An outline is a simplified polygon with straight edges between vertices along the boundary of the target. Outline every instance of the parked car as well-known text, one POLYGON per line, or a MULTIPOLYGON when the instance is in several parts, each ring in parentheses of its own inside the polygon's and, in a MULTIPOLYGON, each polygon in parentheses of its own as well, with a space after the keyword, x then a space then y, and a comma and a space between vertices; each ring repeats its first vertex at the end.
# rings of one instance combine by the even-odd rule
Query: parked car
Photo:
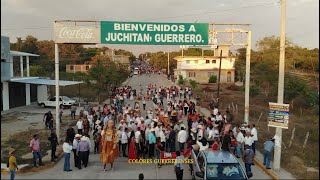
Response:
MULTIPOLYGON (((76 100, 73 100, 66 96, 60 96, 59 103, 59 105, 61 105, 65 108, 69 108, 74 104, 76 103, 76 100)), ((54 97, 48 99, 48 100, 44 101, 40 101, 39 100, 38 105, 43 108, 48 107, 55 107, 56 105, 56 100, 55 95, 54 97)))
POLYGON ((193 179, 202 179, 206 180, 217 179, 236 179, 247 180, 248 178, 243 168, 238 160, 234 155, 226 151, 208 149, 204 151, 198 151, 192 150, 192 155, 193 163, 191 169, 191 174, 193 179))

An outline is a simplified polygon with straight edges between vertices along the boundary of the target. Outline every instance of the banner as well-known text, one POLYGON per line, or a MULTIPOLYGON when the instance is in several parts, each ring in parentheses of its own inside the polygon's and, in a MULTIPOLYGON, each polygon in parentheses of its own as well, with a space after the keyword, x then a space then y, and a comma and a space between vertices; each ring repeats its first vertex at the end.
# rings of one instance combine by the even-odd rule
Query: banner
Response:
POLYGON ((286 129, 288 129, 289 117, 289 104, 285 104, 271 103, 270 101, 269 106, 269 111, 268 122, 268 126, 273 127, 278 127, 286 129))
POLYGON ((99 44, 100 42, 100 28, 95 26, 79 26, 75 25, 69 26, 71 25, 65 25, 61 23, 55 23, 54 26, 54 39, 55 43, 72 43, 91 44, 99 44))
POLYGON ((164 23, 142 22, 117 22, 101 21, 101 44, 134 44, 157 45, 208 45, 208 23, 164 23))

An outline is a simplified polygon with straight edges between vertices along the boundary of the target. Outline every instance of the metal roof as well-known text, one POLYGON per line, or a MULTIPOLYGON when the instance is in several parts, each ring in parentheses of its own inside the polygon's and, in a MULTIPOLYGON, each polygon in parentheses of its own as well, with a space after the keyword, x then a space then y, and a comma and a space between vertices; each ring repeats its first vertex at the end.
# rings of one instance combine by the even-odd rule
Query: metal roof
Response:
POLYGON ((217 150, 207 149, 204 153, 206 157, 207 161, 207 163, 238 163, 238 160, 229 152, 221 150, 217 150))
POLYGON ((14 51, 10 51, 10 54, 13 56, 33 56, 37 57, 40 56, 40 55, 28 53, 26 52, 14 51))
MULTIPOLYGON (((55 84, 55 80, 45 79, 44 79, 37 77, 23 77, 21 78, 13 78, 8 81, 12 82, 23 83, 27 84, 31 84, 46 85, 50 85, 54 86, 55 84)), ((66 86, 78 84, 84 83, 81 81, 71 81, 59 80, 59 86, 66 86)))

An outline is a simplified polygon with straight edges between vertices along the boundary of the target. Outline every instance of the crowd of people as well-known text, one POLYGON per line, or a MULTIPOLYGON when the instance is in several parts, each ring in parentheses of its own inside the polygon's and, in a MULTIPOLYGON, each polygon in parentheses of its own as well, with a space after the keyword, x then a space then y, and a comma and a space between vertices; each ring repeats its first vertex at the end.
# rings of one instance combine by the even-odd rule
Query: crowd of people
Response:
MULTIPOLYGON (((180 88, 176 86, 166 87, 149 84, 148 86, 135 89, 129 86, 123 86, 113 89, 109 104, 106 104, 102 107, 92 108, 88 102, 80 112, 78 120, 76 124, 76 130, 70 125, 66 132, 65 142, 62 144, 65 159, 64 167, 64 171, 72 171, 70 163, 71 153, 73 151, 74 161, 74 167, 81 169, 88 166, 90 151, 93 147, 93 154, 99 153, 104 172, 108 163, 113 171, 113 163, 118 156, 122 156, 131 160, 147 158, 160 158, 160 152, 173 152, 180 155, 176 158, 181 158, 180 153, 195 146, 199 147, 199 151, 208 149, 228 151, 232 153, 238 158, 242 158, 245 163, 246 172, 248 176, 252 176, 251 167, 256 150, 256 144, 258 140, 258 133, 254 124, 248 125, 233 124, 233 117, 229 110, 222 112, 216 106, 212 109, 210 117, 205 117, 196 111, 196 106, 192 99, 193 95, 192 89, 188 87, 184 88, 180 88), (151 104, 147 107, 148 100, 151 104), (91 144, 91 138, 95 144, 91 144), (163 103, 166 98, 167 104, 163 103), (133 106, 128 102, 133 102, 133 106), (145 113, 144 117, 141 115, 145 113)), ((54 161, 57 157, 55 154, 56 148, 59 144, 53 128, 53 117, 50 111, 44 115, 45 126, 52 130, 49 139, 51 146, 51 160, 54 161)), ((40 146, 39 135, 35 134, 30 143, 30 147, 33 154, 34 166, 37 166, 36 160, 39 159, 39 165, 42 165, 42 159, 40 151, 40 146)), ((271 153, 274 145, 273 140, 265 143, 265 165, 270 168, 271 153)), ((175 164, 175 171, 177 175, 177 179, 182 179, 183 172, 183 168, 182 164, 175 164)), ((76 106, 72 106, 70 110, 72 119, 75 119, 76 106)), ((156 73, 148 70, 144 73, 156 73)), ((163 166, 159 162, 158 167, 163 166)))

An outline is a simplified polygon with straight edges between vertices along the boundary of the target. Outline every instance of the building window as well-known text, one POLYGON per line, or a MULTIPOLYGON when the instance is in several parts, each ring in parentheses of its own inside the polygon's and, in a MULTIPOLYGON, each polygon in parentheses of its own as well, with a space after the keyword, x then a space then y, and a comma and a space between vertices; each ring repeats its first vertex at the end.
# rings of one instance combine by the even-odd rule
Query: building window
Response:
POLYGON ((74 70, 74 66, 72 65, 70 65, 70 70, 74 70))
POLYGON ((186 60, 186 63, 189 64, 190 62, 190 60, 186 60))
POLYGON ((198 60, 193 61, 197 64, 198 62, 198 60))
POLYGON ((231 82, 231 72, 229 72, 231 71, 227 72, 227 82, 231 82))
POLYGON ((215 65, 216 61, 217 60, 212 60, 212 64, 213 62, 215 65))
POLYGON ((189 72, 189 77, 195 77, 196 75, 196 73, 194 72, 189 72))
POLYGON ((6 60, 5 59, 1 59, 1 62, 6 62, 6 60))
POLYGON ((89 70, 89 66, 86 66, 86 70, 89 70))
POLYGON ((206 63, 209 64, 210 62, 210 60, 206 60, 206 63))

